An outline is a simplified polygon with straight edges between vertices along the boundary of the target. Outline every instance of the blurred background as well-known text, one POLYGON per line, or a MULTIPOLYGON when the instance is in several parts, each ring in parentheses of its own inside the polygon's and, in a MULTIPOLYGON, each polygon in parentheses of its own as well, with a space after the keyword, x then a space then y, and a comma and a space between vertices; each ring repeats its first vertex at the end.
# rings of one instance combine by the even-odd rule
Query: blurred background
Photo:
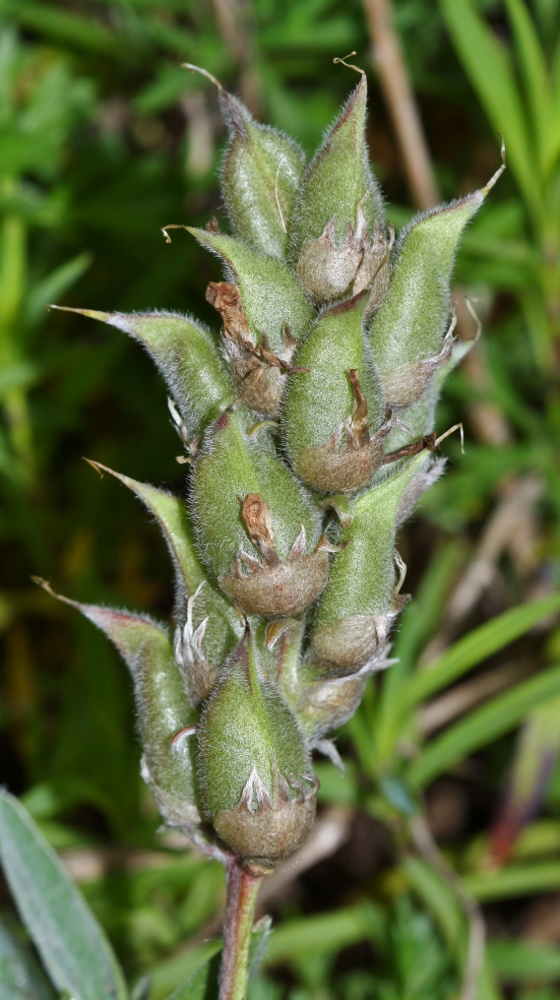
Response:
MULTIPOLYGON (((353 50, 370 83, 369 147, 397 231, 416 211, 483 186, 500 164, 500 132, 505 140, 508 168, 464 237, 456 269, 459 333, 468 338, 477 330, 464 294, 483 323, 482 339, 447 384, 438 415, 438 433, 463 420, 466 441, 447 440, 448 474, 430 493, 399 541, 414 599, 402 616, 394 650, 401 664, 369 688, 364 704, 337 740, 347 773, 320 762, 321 808, 314 834, 297 859, 266 884, 260 911, 273 914, 275 927, 264 968, 252 984, 251 1000, 394 1000, 560 998, 560 642, 558 586, 560 571, 560 0, 178 0, 0 0, 0 643, 0 781, 19 796, 69 867, 111 938, 140 997, 163 998, 202 961, 219 930, 224 896, 223 871, 187 849, 176 834, 158 834, 158 816, 139 774, 133 705, 127 670, 93 626, 31 584, 35 573, 77 600, 120 605, 168 617, 172 603, 171 571, 156 527, 118 482, 100 479, 81 459, 86 455, 134 477, 181 491, 185 479, 163 387, 146 354, 121 333, 75 314, 46 311, 48 303, 103 310, 187 309, 213 324, 203 291, 220 267, 184 232, 165 245, 161 226, 224 219, 217 182, 226 137, 214 86, 180 66, 185 60, 205 68, 245 101, 256 117, 290 133, 310 156, 357 77, 332 59, 353 50)), ((12 919, 8 892, 0 886, 2 919, 12 919)))

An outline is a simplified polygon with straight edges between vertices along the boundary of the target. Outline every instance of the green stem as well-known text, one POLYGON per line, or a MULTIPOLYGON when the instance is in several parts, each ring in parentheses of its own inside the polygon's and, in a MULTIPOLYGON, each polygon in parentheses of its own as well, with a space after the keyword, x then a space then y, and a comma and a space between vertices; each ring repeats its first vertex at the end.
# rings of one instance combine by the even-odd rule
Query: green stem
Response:
POLYGON ((220 977, 219 1000, 245 1000, 247 993, 247 987, 249 968, 249 954, 255 905, 261 878, 250 874, 243 869, 238 858, 233 856, 227 866, 227 904, 224 928, 224 941, 220 977))

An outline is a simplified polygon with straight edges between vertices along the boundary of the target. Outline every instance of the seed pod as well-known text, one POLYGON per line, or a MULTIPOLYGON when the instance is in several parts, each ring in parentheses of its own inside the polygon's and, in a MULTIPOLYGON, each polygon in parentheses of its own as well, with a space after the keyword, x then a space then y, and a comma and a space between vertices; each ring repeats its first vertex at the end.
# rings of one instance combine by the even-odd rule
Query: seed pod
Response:
POLYGON ((196 707, 207 697, 216 680, 219 666, 237 644, 242 633, 242 628, 235 610, 215 586, 209 580, 196 550, 193 528, 188 516, 185 501, 171 493, 137 481, 96 462, 90 462, 98 471, 102 470, 114 476, 135 493, 157 520, 165 538, 176 572, 176 593, 175 616, 177 621, 176 656, 191 703, 196 707))
POLYGON ((370 286, 384 265, 388 266, 388 252, 382 228, 383 222, 382 198, 369 166, 365 134, 367 86, 364 74, 361 82, 351 95, 337 120, 327 133, 323 143, 306 172, 294 210, 291 258, 304 285, 318 304, 358 292, 370 286))
POLYGON ((384 660, 384 652, 374 665, 367 664, 356 672, 338 677, 330 677, 317 680, 313 675, 314 671, 304 668, 300 673, 300 695, 297 705, 293 710, 299 726, 308 746, 313 746, 328 733, 339 728, 353 716, 361 701, 368 677, 386 666, 389 661, 384 660))
POLYGON ((70 310, 107 323, 127 333, 144 345, 166 381, 183 421, 181 432, 186 444, 200 436, 207 425, 218 417, 222 411, 234 401, 236 393, 219 351, 216 339, 206 327, 194 319, 167 312, 130 314, 98 312, 93 310, 74 309, 70 310))
POLYGON ((352 503, 352 521, 340 531, 340 541, 345 547, 334 557, 328 583, 318 604, 311 635, 312 668, 320 673, 338 676, 356 671, 360 667, 379 657, 384 649, 391 626, 399 607, 394 591, 394 566, 395 520, 399 500, 406 486, 425 461, 425 451, 406 463, 401 471, 361 494, 352 503))
POLYGON ((203 557, 226 594, 247 612, 267 616, 297 615, 319 596, 328 576, 328 554, 321 542, 321 514, 282 462, 247 435, 247 417, 240 407, 236 412, 227 412, 210 428, 193 469, 192 492, 196 534, 203 557))
POLYGON ((332 492, 349 492, 365 486, 383 459, 383 442, 392 426, 390 422, 379 428, 384 409, 379 381, 362 330, 362 320, 367 301, 366 294, 362 295, 324 311, 294 358, 297 366, 307 370, 290 377, 284 405, 284 437, 287 451, 295 471, 302 480, 317 489, 332 492))
POLYGON ((186 738, 173 739, 181 730, 194 731, 199 715, 190 707, 184 690, 180 673, 174 659, 173 648, 165 627, 147 618, 125 612, 77 602, 57 594, 43 581, 36 579, 51 595, 77 609, 105 633, 114 644, 125 661, 132 675, 144 754, 142 761, 142 776, 149 785, 159 810, 166 823, 171 826, 192 827, 200 823, 198 803, 198 785, 194 761, 193 741, 186 738))
POLYGON ((313 774, 310 758, 292 714, 274 687, 260 676, 256 650, 248 634, 223 667, 221 678, 204 709, 199 730, 199 772, 205 811, 224 843, 238 854, 247 857, 272 861, 288 855, 305 839, 315 816, 317 782, 313 774))
POLYGON ((425 391, 435 371, 446 364, 451 355, 452 337, 444 338, 449 322, 450 300, 450 281, 455 254, 463 229, 483 202, 484 192, 478 191, 459 201, 433 210, 418 217, 401 235, 397 249, 397 259, 387 295, 371 324, 370 337, 375 361, 379 368, 388 405, 401 408, 409 407, 419 399, 425 391))
POLYGON ((225 92, 222 103, 224 114, 230 129, 230 144, 225 157, 222 173, 222 193, 235 236, 256 249, 282 260, 286 254, 289 230, 295 199, 305 167, 304 153, 295 142, 274 129, 258 124, 237 98, 225 92))

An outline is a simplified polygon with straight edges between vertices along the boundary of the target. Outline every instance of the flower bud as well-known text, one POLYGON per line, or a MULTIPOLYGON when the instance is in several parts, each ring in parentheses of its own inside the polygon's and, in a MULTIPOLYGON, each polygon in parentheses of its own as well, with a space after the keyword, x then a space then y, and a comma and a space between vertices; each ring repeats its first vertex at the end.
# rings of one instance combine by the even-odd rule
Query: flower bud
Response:
POLYGON ((237 98, 225 93, 223 97, 223 111, 230 128, 230 143, 225 158, 222 173, 222 193, 235 236, 251 246, 281 260, 285 257, 291 220, 295 199, 305 167, 304 153, 295 142, 277 131, 256 122, 245 107, 237 98))
POLYGON ((192 827, 200 823, 198 803, 198 785, 194 761, 194 744, 188 737, 174 740, 179 732, 197 727, 198 715, 189 705, 179 670, 174 659, 173 648, 165 627, 147 618, 121 611, 80 603, 54 593, 45 581, 35 580, 53 596, 77 609, 105 633, 114 644, 125 661, 133 678, 136 704, 144 753, 142 760, 142 776, 149 785, 159 810, 166 823, 171 826, 192 827))
POLYGON ((397 249, 398 256, 386 297, 372 321, 370 335, 374 357, 380 371, 388 406, 403 408, 412 406, 426 390, 435 371, 446 364, 451 355, 452 337, 444 338, 449 322, 450 300, 450 281, 455 254, 463 229, 485 199, 483 191, 478 191, 461 200, 421 215, 401 234, 397 249))
POLYGON ((246 433, 247 416, 240 409, 225 413, 210 430, 194 465, 192 487, 196 534, 203 557, 227 595, 249 613, 267 616, 280 616, 298 614, 314 601, 325 585, 328 574, 328 553, 321 541, 321 514, 283 463, 246 433))
POLYGON ((218 417, 222 411, 235 400, 235 390, 220 354, 216 339, 206 327, 191 318, 167 312, 126 314, 98 312, 91 310, 73 309, 72 311, 103 321, 127 333, 142 343, 163 375, 181 415, 183 423, 182 433, 186 443, 199 437, 207 425, 218 417))
POLYGON ((296 364, 306 370, 290 377, 284 405, 284 437, 288 454, 295 471, 302 480, 317 489, 332 492, 349 492, 365 486, 383 459, 383 442, 392 425, 387 423, 380 428, 384 410, 381 388, 368 345, 364 341, 362 324, 367 298, 364 293, 322 313, 295 357, 296 364))
POLYGON ((399 608, 394 589, 394 549, 396 529, 396 516, 399 500, 409 482, 425 461, 425 451, 411 459, 398 473, 389 476, 377 486, 362 493, 352 503, 352 521, 341 529, 339 541, 344 547, 333 559, 328 583, 318 604, 311 634, 312 668, 337 677, 350 672, 379 657, 383 652, 392 623, 399 608))
POLYGON ((260 676, 255 647, 247 634, 223 668, 220 680, 204 709, 199 730, 199 773, 205 810, 217 833, 227 846, 241 856, 272 861, 287 856, 303 842, 314 820, 317 783, 312 771, 311 761, 293 716, 273 685, 260 676))

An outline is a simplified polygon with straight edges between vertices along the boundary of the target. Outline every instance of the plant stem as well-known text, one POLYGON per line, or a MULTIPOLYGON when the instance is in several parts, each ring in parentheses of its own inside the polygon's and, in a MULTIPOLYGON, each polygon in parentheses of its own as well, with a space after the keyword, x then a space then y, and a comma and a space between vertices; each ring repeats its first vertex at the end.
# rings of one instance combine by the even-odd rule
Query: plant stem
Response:
POLYGON ((262 878, 250 874, 242 868, 238 858, 233 855, 227 864, 227 904, 224 928, 224 940, 220 978, 219 1000, 245 1000, 247 989, 249 966, 249 954, 254 912, 257 895, 262 878))

